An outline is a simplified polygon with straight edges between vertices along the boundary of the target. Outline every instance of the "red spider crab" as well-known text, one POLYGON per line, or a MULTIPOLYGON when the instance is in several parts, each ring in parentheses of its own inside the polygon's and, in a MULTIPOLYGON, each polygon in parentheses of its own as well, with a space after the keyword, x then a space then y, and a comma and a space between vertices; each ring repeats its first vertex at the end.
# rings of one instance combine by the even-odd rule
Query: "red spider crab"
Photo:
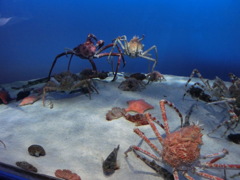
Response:
MULTIPOLYGON (((120 48, 117 46, 119 53, 101 53, 101 52, 110 47, 116 46, 112 43, 103 47, 104 43, 103 39, 98 41, 95 35, 91 34, 90 33, 87 37, 86 42, 82 44, 79 45, 72 50, 68 50, 65 52, 58 54, 55 58, 52 64, 50 71, 49 70, 48 80, 50 80, 51 74, 54 67, 58 59, 59 58, 65 55, 71 54, 70 59, 68 65, 68 72, 70 67, 70 66, 73 55, 75 55, 81 58, 82 59, 88 59, 92 66, 93 70, 93 71, 97 72, 97 69, 95 64, 93 60, 95 58, 100 58, 106 56, 118 56, 118 65, 119 63, 120 64, 121 59, 122 59, 125 66, 124 56, 123 58, 120 48), (96 41, 96 44, 94 44, 94 41, 96 41)), ((113 80, 114 81, 116 77, 118 70, 119 64, 116 69, 116 71, 113 80)))
POLYGON ((195 124, 182 128, 176 131, 171 133, 169 129, 168 120, 166 115, 166 111, 165 106, 166 104, 175 109, 179 116, 182 118, 181 114, 175 106, 171 102, 164 100, 160 100, 160 107, 164 124, 160 126, 165 130, 166 134, 166 138, 162 137, 150 116, 146 114, 148 122, 150 125, 158 140, 162 146, 162 150, 158 149, 156 145, 155 145, 146 137, 142 131, 137 128, 133 131, 138 135, 154 150, 160 155, 160 158, 151 153, 137 146, 131 146, 125 153, 127 157, 127 152, 133 151, 138 156, 142 157, 142 153, 152 158, 157 161, 165 163, 173 168, 174 179, 177 180, 179 179, 178 172, 181 172, 186 179, 191 180, 195 180, 188 173, 190 172, 197 175, 208 179, 217 180, 223 180, 222 178, 202 172, 202 170, 206 168, 229 169, 240 169, 240 164, 216 164, 215 162, 219 160, 224 157, 228 152, 225 148, 220 152, 203 156, 200 153, 200 146, 203 144, 202 139, 201 127, 195 124), (211 160, 204 162, 200 162, 200 159, 205 159, 207 158, 211 158, 211 160))

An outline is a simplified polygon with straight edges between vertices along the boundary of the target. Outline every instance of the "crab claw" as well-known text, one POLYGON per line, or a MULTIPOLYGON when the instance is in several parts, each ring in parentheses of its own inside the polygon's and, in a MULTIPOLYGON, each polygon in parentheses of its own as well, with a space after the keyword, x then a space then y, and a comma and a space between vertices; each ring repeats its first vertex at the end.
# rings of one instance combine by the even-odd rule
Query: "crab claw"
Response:
POLYGON ((96 41, 97 41, 97 37, 93 34, 88 34, 87 39, 87 41, 93 39, 96 41))
POLYGON ((99 49, 104 45, 104 41, 103 40, 99 40, 96 44, 96 48, 99 49))

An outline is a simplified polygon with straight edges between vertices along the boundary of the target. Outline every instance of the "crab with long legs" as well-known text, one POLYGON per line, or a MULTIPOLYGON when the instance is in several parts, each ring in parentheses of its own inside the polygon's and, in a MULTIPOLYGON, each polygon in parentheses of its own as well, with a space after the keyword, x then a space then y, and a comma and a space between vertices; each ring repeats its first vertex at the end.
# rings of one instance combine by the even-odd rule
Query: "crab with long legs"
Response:
POLYGON ((99 94, 98 90, 96 88, 93 83, 92 79, 85 79, 81 80, 79 76, 70 72, 71 71, 66 71, 68 72, 63 72, 59 74, 54 75, 51 79, 51 80, 47 82, 43 88, 43 92, 42 99, 43 106, 45 106, 45 102, 46 94, 47 92, 58 91, 66 91, 70 92, 70 93, 75 91, 80 90, 89 94, 89 98, 91 99, 91 92, 95 92, 94 91, 98 94, 99 94))
POLYGON ((201 132, 202 128, 198 124, 194 124, 181 128, 174 132, 170 132, 166 111, 165 105, 176 108, 173 103, 166 100, 160 100, 160 107, 162 114, 163 126, 161 126, 164 130, 166 134, 165 138, 162 137, 158 129, 149 115, 150 114, 146 114, 148 122, 150 126, 157 138, 159 142, 162 146, 162 149, 160 149, 147 138, 145 134, 138 128, 134 129, 134 132, 144 140, 159 156, 154 155, 154 154, 139 147, 134 145, 130 146, 128 150, 125 153, 126 157, 128 152, 133 151, 140 156, 144 156, 143 154, 152 158, 156 161, 163 163, 173 168, 174 179, 177 180, 180 178, 178 173, 182 173, 185 178, 189 180, 195 180, 189 173, 195 174, 204 178, 214 180, 223 180, 222 178, 203 172, 203 170, 208 168, 219 169, 231 169, 240 170, 240 164, 217 164, 216 162, 221 159, 225 157, 229 152, 225 149, 217 153, 205 155, 204 156, 200 154, 200 148, 203 143, 202 138, 203 134, 201 132), (205 162, 201 162, 200 159, 208 159, 206 158, 212 159, 205 162))
MULTIPOLYGON (((98 40, 96 36, 92 34, 89 34, 87 37, 86 41, 82 44, 78 45, 78 46, 71 50, 71 49, 57 55, 54 60, 50 69, 48 76, 48 80, 50 80, 51 74, 54 67, 58 59, 63 56, 71 54, 68 64, 68 69, 67 69, 69 72, 71 62, 73 55, 77 56, 82 59, 87 59, 91 63, 93 71, 97 72, 97 68, 93 60, 93 59, 98 58, 100 58, 106 56, 118 56, 118 62, 120 63, 121 59, 125 65, 124 57, 123 57, 120 49, 117 45, 117 49, 120 51, 117 53, 112 53, 114 52, 108 53, 101 53, 105 50, 109 48, 114 46, 115 47, 116 45, 112 43, 108 45, 104 46, 104 41, 102 40, 98 40)), ((118 72, 118 67, 117 67, 113 81, 115 80, 117 72, 118 72)))
MULTIPOLYGON (((209 92, 213 99, 214 97, 216 101, 217 100, 222 100, 223 97, 230 97, 229 91, 227 87, 223 81, 218 77, 216 77, 212 85, 210 85, 209 80, 205 80, 199 71, 200 70, 194 69, 191 74, 186 84, 185 83, 185 87, 187 87, 190 81, 191 81, 195 74, 196 74, 198 78, 202 81, 203 84, 198 83, 200 82, 194 83, 197 84, 206 91, 209 92)), ((193 86, 195 86, 194 84, 193 86)))
MULTIPOLYGON (((141 41, 144 39, 144 35, 140 38, 136 36, 134 36, 128 43, 127 36, 125 35, 118 37, 112 41, 114 45, 113 45, 112 49, 109 54, 108 60, 113 52, 114 48, 119 46, 122 48, 123 54, 124 55, 126 55, 132 58, 136 58, 140 57, 151 61, 155 63, 153 65, 152 67, 152 71, 153 71, 158 61, 157 47, 154 45, 145 51, 143 50, 144 46, 141 41), (155 58, 153 58, 151 54, 148 53, 152 50, 154 50, 155 54, 155 58)), ((119 64, 117 65, 118 67, 119 65, 119 64)), ((120 63, 120 61, 118 62, 120 63)))
POLYGON ((228 130, 235 124, 234 128, 237 126, 239 119, 236 114, 234 108, 231 103, 235 104, 237 98, 232 95, 232 90, 235 94, 236 92, 240 94, 239 88, 235 88, 238 86, 234 86, 238 83, 237 77, 232 74, 230 74, 230 78, 232 79, 233 85, 228 88, 224 82, 220 78, 216 77, 211 86, 209 80, 205 80, 201 74, 197 69, 194 69, 191 74, 186 84, 185 83, 185 87, 187 87, 189 83, 196 74, 199 79, 200 79, 202 83, 198 82, 194 83, 186 92, 183 97, 184 98, 186 94, 189 94, 194 98, 207 102, 208 105, 214 104, 218 104, 223 103, 229 115, 229 118, 221 123, 214 129, 209 133, 207 134, 211 134, 224 125, 227 125, 227 128, 223 135, 225 135, 228 130))
POLYGON ((229 90, 230 98, 222 98, 222 100, 216 101, 207 104, 216 104, 225 103, 227 106, 230 117, 230 119, 228 120, 226 120, 221 123, 214 129, 208 134, 210 134, 214 132, 218 129, 224 125, 228 126, 223 135, 224 136, 227 132, 228 130, 236 128, 239 122, 240 112, 240 80, 237 76, 232 73, 229 73, 229 76, 232 82, 232 85, 228 88, 229 90))

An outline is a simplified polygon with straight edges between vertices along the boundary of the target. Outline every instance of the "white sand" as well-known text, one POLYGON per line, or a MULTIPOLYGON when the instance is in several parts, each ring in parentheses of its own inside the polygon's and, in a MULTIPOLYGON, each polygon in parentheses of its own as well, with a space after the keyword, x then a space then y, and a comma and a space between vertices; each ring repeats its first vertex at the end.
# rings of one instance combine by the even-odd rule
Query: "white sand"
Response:
MULTIPOLYGON (((87 95, 56 93, 49 93, 46 99, 51 99, 54 104, 54 108, 43 107, 41 99, 32 105, 20 107, 15 106, 20 102, 13 102, 7 105, 0 105, 0 139, 6 144, 7 150, 0 144, 0 158, 2 162, 14 165, 16 161, 26 161, 38 168, 38 172, 47 175, 54 176, 55 169, 69 169, 80 175, 83 180, 101 180, 106 179, 123 180, 147 180, 162 179, 152 169, 148 167, 131 152, 126 159, 124 153, 130 145, 136 145, 140 142, 140 138, 133 132, 134 124, 122 118, 111 121, 105 120, 105 114, 113 107, 127 107, 127 101, 131 100, 142 99, 154 106, 155 109, 147 111, 159 120, 162 121, 159 103, 160 99, 166 99, 174 103, 179 109, 184 117, 192 104, 197 102, 187 95, 184 101, 182 99, 184 92, 184 86, 188 78, 184 77, 166 75, 167 82, 155 82, 150 84, 143 91, 130 92, 122 91, 117 87, 122 80, 120 77, 116 82, 94 80, 100 94, 93 93, 91 101, 87 95), (112 176, 107 177, 103 175, 102 168, 102 162, 119 143, 120 149, 118 155, 118 160, 120 167, 112 176), (46 156, 37 158, 29 155, 26 149, 33 144, 38 144, 43 146, 47 152, 46 156)), ((203 125, 203 140, 204 144, 201 148, 201 154, 206 154, 218 152, 225 148, 229 150, 230 154, 223 159, 218 163, 240 163, 240 154, 239 145, 232 143, 221 137, 226 127, 221 128, 209 137, 206 134, 214 128, 222 121, 229 117, 225 109, 215 105, 207 105, 203 102, 198 102, 197 110, 196 108, 190 118, 191 122, 198 122, 203 125)), ((167 108, 167 112, 170 128, 173 131, 180 127, 180 121, 175 112, 171 109, 167 108)), ((27 82, 17 82, 19 83, 2 85, 5 89, 10 91, 12 97, 16 96, 18 91, 9 89, 12 86, 17 86, 27 82)), ((149 126, 141 126, 140 128, 148 137, 155 138, 154 134, 149 126)), ((203 170, 205 171, 223 178, 223 170, 203 170)), ((234 171, 228 169, 227 174, 228 177, 239 172, 240 170, 234 171)), ((150 151, 152 150, 144 143, 140 146, 150 151)), ((235 129, 235 133, 239 132, 239 126, 235 129)), ((153 140, 154 143, 161 147, 157 141, 153 140)), ((160 133, 164 134, 164 130, 160 129, 160 133)), ((200 178, 193 175, 196 179, 200 178)), ((172 169, 163 165, 170 170, 172 169)))

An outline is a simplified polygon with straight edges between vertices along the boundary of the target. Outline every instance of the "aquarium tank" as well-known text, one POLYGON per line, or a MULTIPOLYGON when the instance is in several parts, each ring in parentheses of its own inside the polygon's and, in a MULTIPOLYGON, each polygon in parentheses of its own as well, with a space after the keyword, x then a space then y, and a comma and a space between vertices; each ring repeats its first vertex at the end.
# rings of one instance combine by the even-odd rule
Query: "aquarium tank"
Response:
POLYGON ((239 149, 240 139, 240 34, 240 0, 84 0, 0 0, 0 171, 0 180, 66 180, 147 180, 179 180, 190 179, 201 180, 205 178, 222 180, 231 179, 235 180, 240 179, 240 153, 239 149))
MULTIPOLYGON (((231 72, 239 76, 240 55, 239 51, 240 43, 240 38, 239 34, 240 26, 240 11, 239 13, 240 2, 233 0, 205 0, 201 1, 195 0, 186 0, 182 1, 174 0, 151 0, 147 1, 143 0, 137 1, 118 0, 112 1, 108 0, 102 1, 91 0, 87 1, 69 0, 54 0, 50 1, 42 0, 35 0, 31 1, 23 0, 0 0, 0 58, 1 62, 0 83, 6 83, 14 81, 34 79, 47 76, 52 63, 56 55, 69 49, 72 49, 78 45, 84 43, 88 34, 92 33, 100 40, 104 41, 105 45, 109 44, 118 37, 125 35, 129 41, 134 36, 145 37, 143 41, 144 49, 148 49, 154 45, 157 47, 158 59, 157 65, 155 69, 165 74, 170 74, 182 76, 189 76, 193 69, 198 68, 204 75, 204 77, 213 79, 217 75, 225 80, 229 80, 228 73, 231 72)), ((125 57, 126 63, 125 68, 121 64, 119 71, 130 72, 141 72, 148 73, 152 62, 145 59, 125 57)), ((78 72, 85 68, 91 68, 90 63, 85 60, 75 56, 72 61, 71 72, 78 72)), ((112 71, 106 57, 94 59, 98 70, 107 71, 112 71)), ((62 57, 58 62, 54 70, 56 73, 65 70, 69 57, 62 57)), ((110 48, 104 52, 110 52, 110 48)), ((116 56, 113 61, 117 61, 116 56)))

